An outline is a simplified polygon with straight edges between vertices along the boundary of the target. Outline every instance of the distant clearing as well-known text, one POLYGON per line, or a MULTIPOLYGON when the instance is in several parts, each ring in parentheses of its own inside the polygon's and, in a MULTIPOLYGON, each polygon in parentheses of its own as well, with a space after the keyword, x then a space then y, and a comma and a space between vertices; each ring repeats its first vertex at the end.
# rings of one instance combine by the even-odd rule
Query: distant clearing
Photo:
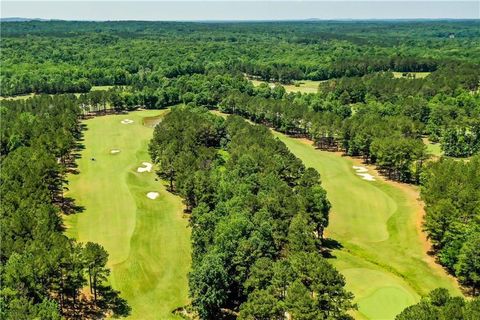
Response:
POLYGON ((393 72, 394 78, 412 78, 419 79, 427 77, 431 72, 393 72))
MULTIPOLYGON (((0 100, 9 99, 17 100, 26 99, 30 98, 38 94, 34 93, 31 93, 29 94, 25 94, 13 96, 6 97, 0 96, 0 100)), ((89 91, 95 91, 108 90, 114 87, 115 86, 92 86, 91 90, 89 91)), ((73 93, 77 96, 78 96, 82 93, 73 93)))
POLYGON ((267 82, 256 80, 251 80, 254 86, 260 86, 262 83, 266 83, 270 85, 269 86, 273 87, 276 85, 282 85, 288 93, 292 92, 311 93, 317 93, 318 91, 319 84, 324 81, 301 80, 296 81, 292 84, 285 85, 274 83, 267 82))
POLYGON ((427 153, 435 157, 439 157, 443 155, 443 150, 442 152, 440 143, 436 143, 432 142, 427 138, 424 138, 423 141, 427 148, 427 153))
POLYGON ((127 117, 135 122, 129 125, 121 124, 126 115, 114 115, 94 118, 84 121, 88 129, 85 133, 85 148, 78 162, 80 174, 69 176, 70 183, 68 196, 73 197, 78 205, 83 206, 87 209, 78 215, 66 216, 67 234, 83 242, 94 241, 104 246, 110 255, 108 264, 112 271, 110 281, 114 288, 119 290, 132 308, 132 319, 178 319, 171 312, 175 309, 188 304, 187 274, 190 268, 190 232, 187 221, 183 216, 183 205, 180 198, 169 193, 160 181, 156 181, 154 170, 148 170, 150 166, 147 145, 153 133, 152 129, 142 124, 144 117, 159 117, 165 114, 166 110, 156 111, 140 111, 129 113, 127 117), (111 150, 122 150, 113 156, 111 150))
POLYGON ((115 86, 111 86, 107 85, 108 86, 93 86, 90 91, 99 91, 103 90, 105 91, 110 89, 114 87, 115 86))
POLYGON ((6 97, 0 96, 0 100, 10 99, 15 100, 21 100, 30 98, 36 95, 37 94, 31 93, 29 94, 24 94, 10 97, 6 97))

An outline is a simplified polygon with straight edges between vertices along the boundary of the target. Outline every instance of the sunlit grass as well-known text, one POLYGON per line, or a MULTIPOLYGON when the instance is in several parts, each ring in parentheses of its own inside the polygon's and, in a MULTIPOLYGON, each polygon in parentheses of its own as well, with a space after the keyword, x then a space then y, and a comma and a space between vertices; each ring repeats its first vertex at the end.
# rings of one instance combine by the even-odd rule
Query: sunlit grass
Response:
POLYGON ((85 133, 85 148, 78 162, 80 174, 69 176, 69 196, 74 198, 77 204, 85 207, 86 211, 65 218, 68 227, 67 234, 82 242, 91 241, 97 242, 104 246, 110 255, 108 264, 112 271, 110 280, 114 288, 119 290, 132 308, 132 319, 177 319, 171 312, 176 308, 188 304, 187 274, 190 268, 190 232, 187 221, 183 216, 183 205, 181 199, 168 192, 162 182, 157 180, 154 172, 138 173, 137 169, 144 161, 151 162, 147 153, 148 142, 153 133, 152 128, 144 125, 144 118, 158 116, 168 111, 134 111, 125 115, 115 115, 98 117, 85 121, 88 129, 85 133), (156 200, 147 199, 146 194, 153 191, 160 194, 156 200), (133 124, 121 124, 124 119, 134 120, 133 124), (112 154, 111 149, 119 149, 120 153, 112 154))

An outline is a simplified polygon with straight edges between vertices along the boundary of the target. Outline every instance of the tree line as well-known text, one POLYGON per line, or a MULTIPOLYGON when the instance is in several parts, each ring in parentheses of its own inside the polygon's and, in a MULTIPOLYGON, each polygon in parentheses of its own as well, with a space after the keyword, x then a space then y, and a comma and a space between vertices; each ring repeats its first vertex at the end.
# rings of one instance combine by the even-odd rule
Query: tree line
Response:
MULTIPOLYGON (((425 227, 439 259, 474 294, 478 294, 478 268, 475 257, 478 252, 478 155, 465 163, 446 159, 431 164, 423 140, 440 143, 446 157, 470 157, 480 151, 479 36, 478 21, 430 22, 335 22, 215 24, 144 22, 40 22, 2 23, 0 90, 2 96, 30 93, 82 93, 78 95, 39 96, 22 101, 1 101, 2 226, 1 237, 2 317, 18 318, 21 314, 43 318, 74 317, 83 311, 82 288, 90 286, 89 311, 128 313, 128 309, 115 291, 105 285, 107 255, 99 245, 77 243, 64 237, 59 213, 75 212, 75 205, 63 195, 64 174, 71 169, 80 131, 79 117, 112 109, 119 112, 140 108, 164 108, 180 104, 224 111, 272 127, 287 134, 311 138, 318 148, 358 156, 375 165, 390 179, 421 184, 427 212, 425 227), (281 85, 263 84, 255 88, 247 77, 283 83, 298 79, 324 80, 316 94, 287 93, 281 85), (396 78, 390 71, 430 71, 427 77, 396 78), (92 86, 113 85, 109 90, 90 91, 92 86)), ((158 126, 150 151, 171 189, 184 197, 187 209, 193 213, 194 269, 190 278, 191 295, 197 311, 206 318, 230 311, 242 318, 280 318, 285 311, 297 318, 305 313, 311 317, 341 317, 352 307, 351 296, 343 290, 344 279, 319 256, 326 249, 322 231, 328 222, 328 204, 317 173, 305 168, 279 143, 275 142, 264 128, 248 125, 233 116, 227 122, 199 111, 177 110, 158 126), (336 302, 319 300, 319 293, 339 298, 336 302), (333 278, 335 293, 321 281, 333 278)), ((452 310, 465 318, 477 304, 443 297, 441 303, 429 296, 411 311, 442 318, 452 310)))
MULTIPOLYGON (((448 92, 440 92, 446 88, 444 84, 422 79, 396 79, 387 74, 370 77, 363 83, 364 78, 346 78, 340 80, 351 84, 356 83, 376 93, 374 97, 368 92, 361 95, 361 99, 354 98, 357 91, 352 86, 338 90, 338 84, 334 81, 323 84, 318 94, 287 93, 283 87, 263 85, 255 87, 242 76, 196 74, 191 76, 180 76, 174 79, 163 78, 153 83, 147 81, 134 86, 118 87, 81 94, 79 100, 84 114, 94 111, 106 111, 107 107, 119 111, 139 108, 163 108, 182 103, 191 106, 200 106, 212 109, 217 108, 225 112, 239 114, 255 122, 266 124, 284 133, 309 137, 321 149, 337 151, 342 149, 347 155, 363 157, 366 162, 373 163, 389 178, 400 181, 419 183, 422 168, 429 155, 422 139, 427 136, 431 142, 439 142, 446 156, 465 157, 477 153, 480 149, 480 95, 462 89, 462 80, 453 83, 448 92), (403 83, 419 81, 429 88, 429 95, 403 93, 403 83), (392 96, 384 95, 392 88, 399 93, 392 96)), ((447 72, 442 69, 436 72, 447 72)))
POLYGON ((74 214, 81 209, 69 198, 64 195, 66 178, 65 174, 74 169, 75 150, 81 134, 80 109, 74 96, 43 96, 25 100, 1 101, 0 114, 2 119, 0 147, 1 151, 0 192, 1 196, 0 221, 1 262, 0 275, 0 319, 63 319, 94 318, 108 314, 121 316, 129 313, 129 305, 106 282, 110 270, 106 266, 108 254, 102 246, 90 242, 83 244, 65 236, 61 214, 74 214))
POLYGON ((478 298, 470 300, 467 300, 461 297, 451 297, 446 289, 442 288, 438 288, 430 292, 427 296, 422 298, 420 302, 403 310, 400 314, 396 316, 395 320, 411 320, 415 319, 432 320, 445 319, 472 320, 480 318, 480 299, 478 298))
MULTIPOLYGON (((411 127, 403 136, 417 141, 400 141, 405 146, 410 144, 411 153, 418 149, 422 137, 428 137, 431 142, 440 143, 445 156, 466 157, 477 153, 480 149, 480 94, 470 90, 479 84, 478 69, 465 67, 468 71, 459 75, 451 68, 442 68, 423 79, 396 79, 389 73, 353 78, 344 78, 321 83, 319 94, 286 93, 283 87, 278 85, 272 88, 266 84, 255 87, 242 76, 220 75, 184 75, 173 79, 161 78, 154 81, 145 80, 128 87, 115 87, 107 91, 96 91, 80 95, 86 110, 99 110, 108 105, 116 110, 131 109, 139 107, 152 108, 164 108, 181 103, 214 109, 219 105, 223 105, 224 110, 235 108, 232 104, 242 104, 236 110, 249 108, 242 111, 243 115, 249 114, 253 120, 266 121, 277 129, 284 132, 309 135, 322 148, 343 148, 346 153, 353 155, 360 155, 375 162, 380 153, 370 148, 372 140, 379 134, 381 138, 393 135, 397 124, 392 129, 380 122, 388 118, 390 122, 400 122, 402 127, 411 127), (360 127, 363 132, 359 135, 351 130, 356 130, 360 127), (448 83, 434 79, 450 79, 448 83), (273 120, 271 116, 272 112, 276 114, 281 111, 273 120), (270 111, 264 110, 268 104, 270 111), (372 151, 378 154, 371 157, 372 151), (376 130, 379 125, 384 129, 376 130), (252 102, 251 108, 246 106, 252 102)), ((406 181, 419 179, 411 179, 411 174, 403 172, 391 176, 404 176, 400 180, 406 181)), ((421 161, 424 155, 415 156, 421 161)), ((378 144, 376 149, 382 149, 378 144)))
POLYGON ((316 319, 323 318, 350 319, 347 311, 356 307, 352 302, 353 295, 344 289, 345 279, 323 256, 326 249, 323 232, 328 223, 328 214, 330 207, 325 190, 321 187, 319 174, 311 168, 306 169, 298 158, 292 155, 283 143, 275 139, 266 127, 249 124, 239 117, 231 116, 225 121, 203 109, 176 106, 156 127, 149 148, 152 159, 157 164, 160 177, 168 181, 170 190, 179 194, 184 198, 187 211, 191 212, 192 242, 192 270, 189 276, 189 287, 194 309, 202 319, 214 319, 226 314, 234 314, 240 319, 282 319, 286 313, 296 319, 316 319))
POLYGON ((303 79, 322 80, 345 77, 358 77, 382 71, 414 72, 423 71, 434 71, 446 64, 469 62, 478 64, 478 23, 469 21, 444 22, 438 21, 418 23, 402 22, 374 22, 248 23, 242 24, 138 22, 3 22, 2 27, 2 63, 0 87, 2 97, 28 93, 63 93, 86 92, 93 86, 116 85, 131 85, 143 78, 175 78, 182 75, 205 74, 247 74, 263 80, 285 83, 303 79))
POLYGON ((479 258, 480 246, 480 156, 477 155, 467 162, 444 159, 429 164, 422 179, 421 195, 425 202, 426 214, 424 228, 433 245, 434 250, 438 257, 439 262, 455 275, 464 286, 470 289, 473 295, 480 295, 480 262, 479 258))

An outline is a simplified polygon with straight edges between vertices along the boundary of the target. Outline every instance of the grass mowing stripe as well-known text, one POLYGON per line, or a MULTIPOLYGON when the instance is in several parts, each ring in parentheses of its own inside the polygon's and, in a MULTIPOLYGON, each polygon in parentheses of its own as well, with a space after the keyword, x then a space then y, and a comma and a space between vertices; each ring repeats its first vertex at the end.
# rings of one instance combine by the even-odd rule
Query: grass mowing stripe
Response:
POLYGON ((346 276, 347 288, 355 294, 359 309, 355 314, 356 319, 393 319, 403 308, 418 301, 420 296, 437 287, 444 287, 454 294, 460 295, 461 293, 454 279, 446 274, 439 266, 431 263, 431 259, 426 254, 417 225, 419 205, 414 192, 384 181, 366 181, 357 176, 352 168, 356 163, 352 160, 334 153, 317 150, 302 139, 296 139, 274 132, 275 136, 285 143, 290 150, 308 166, 317 169, 322 177, 322 184, 327 191, 327 197, 332 202, 331 222, 326 231, 328 236, 340 242, 345 247, 332 253, 336 258, 330 261, 346 276))
POLYGON ((85 148, 78 162, 80 174, 69 176, 70 183, 68 196, 73 197, 77 204, 85 207, 85 211, 79 214, 65 217, 68 234, 83 242, 94 241, 103 245, 110 255, 109 264, 111 271, 110 281, 113 287, 121 292, 132 308, 131 319, 178 319, 170 311, 188 303, 187 274, 190 268, 190 232, 187 221, 183 216, 183 205, 181 199, 166 191, 161 182, 157 181, 154 172, 137 172, 143 161, 150 161, 147 151, 148 142, 152 135, 152 128, 143 125, 145 117, 153 118, 167 111, 136 111, 125 115, 112 115, 85 120, 88 129, 85 133, 85 148), (159 198, 152 200, 146 197, 147 192, 159 192, 159 198), (132 124, 121 124, 124 119, 134 120, 132 124), (121 151, 112 155, 111 149, 116 149, 121 151))

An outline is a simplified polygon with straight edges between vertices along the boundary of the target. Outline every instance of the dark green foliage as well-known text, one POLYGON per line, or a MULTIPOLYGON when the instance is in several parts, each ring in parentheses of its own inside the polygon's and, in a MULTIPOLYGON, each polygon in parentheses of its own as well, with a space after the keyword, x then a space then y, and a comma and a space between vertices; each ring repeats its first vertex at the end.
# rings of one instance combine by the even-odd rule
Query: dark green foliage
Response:
MULTIPOLYGON (((27 318, 58 319, 61 315, 76 316, 80 289, 89 284, 97 308, 121 315, 128 314, 129 308, 113 289, 105 285, 107 252, 91 242, 84 247, 63 236, 60 212, 71 214, 78 208, 63 196, 64 174, 74 168, 74 154, 81 129, 77 119, 103 113, 144 108, 164 108, 180 104, 195 111, 174 110, 156 128, 149 152, 159 167, 159 176, 169 181, 170 190, 181 195, 192 218, 193 268, 189 283, 194 305, 203 318, 215 318, 228 309, 247 319, 281 319, 287 312, 296 319, 346 318, 345 311, 351 308, 351 296, 343 290, 344 280, 321 256, 323 233, 328 224, 329 203, 317 172, 306 168, 262 126, 250 126, 234 116, 225 121, 204 111, 215 108, 263 124, 287 134, 312 139, 318 148, 361 157, 391 179, 424 184, 422 194, 427 206, 425 227, 441 262, 477 295, 479 287, 479 157, 465 163, 444 160, 428 166, 423 138, 440 143, 445 156, 468 157, 480 152, 480 66, 478 21, 214 23, 116 22, 34 22, 2 23, 0 90, 2 97, 28 93, 82 93, 75 95, 38 96, 24 101, 1 101, 1 197, 1 318, 27 318), (316 94, 287 93, 283 87, 265 83, 255 88, 248 78, 286 84, 300 79, 323 80, 316 94), (425 79, 406 72, 431 71, 425 79), (95 85, 115 86, 105 90, 89 91, 95 85), (404 76, 396 79, 391 71, 405 72, 404 76)), ((478 319, 479 300, 463 304, 436 291, 430 299, 406 310, 405 318, 478 319)))
MULTIPOLYGON (((245 73, 269 81, 288 83, 296 79, 324 80, 332 78, 361 76, 375 72, 392 70, 401 72, 434 71, 446 61, 468 61, 480 63, 476 49, 478 45, 478 21, 441 22, 437 21, 409 22, 304 22, 229 24, 205 23, 124 22, 6 22, 2 23, 2 48, 3 56, 1 90, 3 96, 32 92, 55 93, 86 92, 94 85, 140 85, 158 83, 158 79, 201 74, 245 73), (449 34, 455 34, 455 39, 450 39, 449 34)), ((341 90, 340 94, 347 91, 350 99, 356 100, 365 93, 360 90, 341 90)), ((435 81, 451 82, 456 80, 442 77, 435 81)), ((458 74, 465 72, 456 66, 452 66, 458 74)), ((471 76, 466 85, 472 84, 475 77, 471 76)), ((208 97, 198 97, 207 102, 208 97)))
POLYGON ((337 151, 343 149, 346 154, 354 156, 362 156, 366 162, 376 163, 381 170, 390 178, 401 181, 418 183, 423 163, 427 158, 425 147, 421 139, 423 127, 422 123, 396 113, 383 115, 383 108, 390 106, 386 104, 372 103, 362 105, 355 115, 345 117, 337 113, 338 108, 326 101, 309 99, 303 96, 290 95, 281 100, 267 99, 239 93, 231 93, 220 105, 220 110, 241 115, 247 117, 253 121, 266 124, 286 133, 299 136, 307 136, 314 140, 317 146, 322 149, 337 151), (319 111, 315 111, 317 103, 324 104, 326 109, 319 111))
MULTIPOLYGON (((219 103, 223 111, 248 116, 252 121, 265 123, 287 133, 310 136, 320 148, 331 150, 342 148, 347 154, 364 157, 367 162, 377 160, 370 147, 375 139, 400 136, 419 140, 422 134, 428 134, 431 141, 440 141, 446 156, 464 157, 477 153, 480 148, 480 118, 478 86, 479 82, 478 21, 432 22, 321 22, 222 24, 209 23, 113 22, 104 23, 82 22, 45 22, 3 23, 1 93, 5 96, 31 92, 88 92, 93 85, 113 85, 118 87, 80 95, 82 110, 100 112, 110 105, 116 110, 137 108, 163 108, 181 103, 214 109, 219 103), (318 95, 286 94, 282 87, 276 85, 272 90, 266 83, 254 89, 247 77, 287 83, 300 79, 325 80, 320 86, 318 95), (410 72, 427 71, 433 72, 425 78, 416 78, 414 74, 395 79, 390 71, 410 72), (415 127, 415 136, 400 131, 395 122, 400 117, 415 127), (366 108, 368 116, 360 116, 366 108), (345 121, 353 114, 352 121, 345 121)), ((398 159, 407 151, 407 165, 387 164, 382 167, 394 179, 418 183, 420 155, 403 144, 398 159)), ((22 137, 13 136, 10 144, 14 145, 22 137)))
POLYGON ((1 147, 2 151, 0 178, 1 207, 0 212, 1 259, 0 280, 2 286, 0 293, 2 319, 55 319, 82 317, 88 314, 99 316, 108 312, 118 315, 128 315, 129 309, 116 291, 109 295, 105 293, 112 288, 98 289, 105 282, 108 271, 106 267, 108 254, 99 246, 90 242, 86 247, 66 237, 63 233, 63 226, 60 214, 73 214, 79 209, 63 195, 66 170, 72 170, 74 165, 74 149, 80 136, 79 110, 77 101, 74 96, 60 96, 54 97, 44 96, 21 101, 2 101, 1 147), (90 271, 94 280, 89 283, 94 289, 95 301, 91 303, 87 300, 80 301, 81 291, 87 284, 87 275, 90 271), (121 310, 117 307, 121 305, 125 307, 121 310), (97 300, 97 294, 101 299, 97 300))
POLYGON ((156 128, 150 147, 151 156, 159 167, 159 174, 171 180, 172 189, 184 197, 188 209, 192 209, 191 221, 193 250, 192 269, 190 276, 190 292, 193 304, 202 319, 215 319, 228 310, 240 313, 240 317, 248 319, 280 319, 286 312, 295 313, 296 306, 283 291, 298 281, 303 290, 317 297, 308 301, 313 319, 318 316, 344 316, 346 311, 354 307, 351 302, 352 295, 344 290, 344 278, 321 256, 321 243, 323 231, 328 223, 328 213, 330 206, 320 182, 319 174, 312 169, 305 169, 301 162, 291 154, 283 143, 274 139, 266 127, 249 125, 240 118, 232 116, 225 121, 205 111, 181 107, 174 108, 156 128))
POLYGON ((467 286, 473 288, 473 295, 478 294, 478 291, 480 288, 480 232, 475 232, 467 238, 461 248, 460 252, 458 256, 458 261, 455 266, 455 273, 458 277, 460 281, 467 286))
POLYGON ((478 319, 480 316, 480 299, 466 300, 460 297, 451 297, 446 289, 439 288, 430 292, 427 297, 423 298, 418 304, 408 307, 395 318, 397 320, 465 320, 478 319))
POLYGON ((422 196, 426 204, 425 229, 434 246, 435 251, 437 251, 440 262, 456 275, 463 284, 471 289, 473 294, 477 294, 480 287, 480 266, 479 262, 480 238, 480 210, 480 156, 475 156, 468 162, 464 162, 446 159, 430 164, 423 178, 422 196))

